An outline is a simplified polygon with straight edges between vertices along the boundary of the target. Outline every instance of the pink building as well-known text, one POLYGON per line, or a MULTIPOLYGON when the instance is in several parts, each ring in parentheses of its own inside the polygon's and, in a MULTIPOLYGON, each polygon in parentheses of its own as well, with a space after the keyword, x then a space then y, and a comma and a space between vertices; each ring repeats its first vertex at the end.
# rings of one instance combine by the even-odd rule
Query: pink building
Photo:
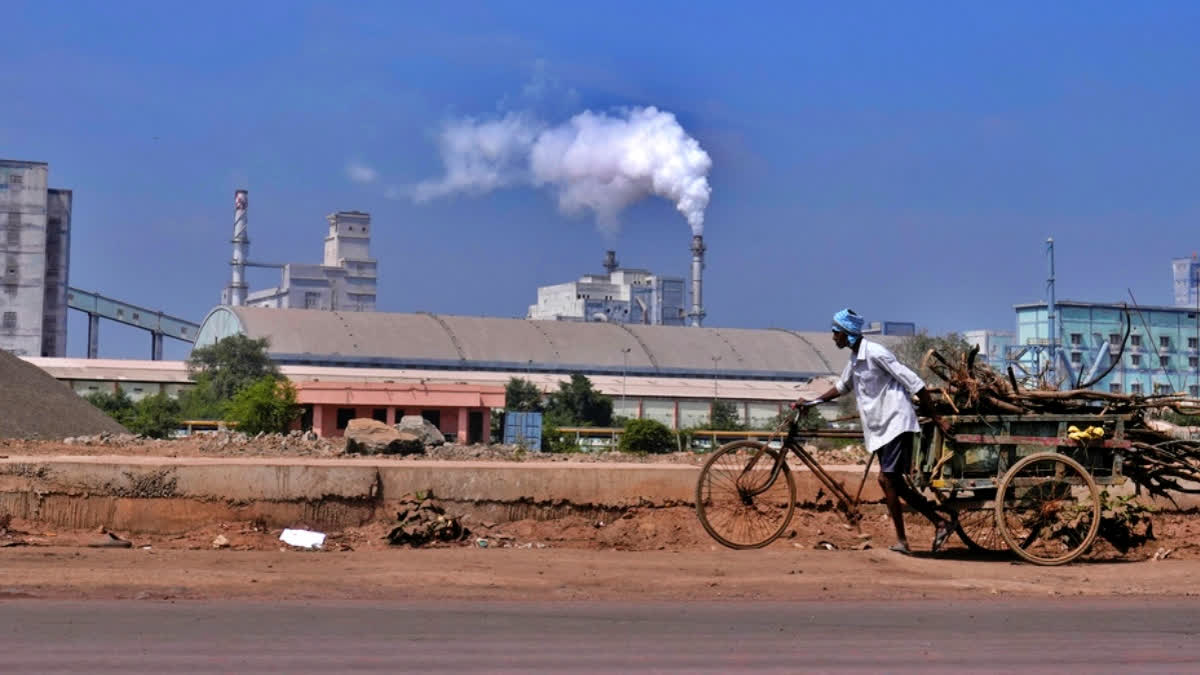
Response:
POLYGON ((419 415, 434 423, 442 433, 453 437, 459 442, 487 442, 490 431, 490 410, 505 407, 505 386, 452 383, 400 383, 302 381, 294 382, 298 401, 305 410, 299 427, 310 428, 323 437, 340 437, 352 418, 372 418, 388 424, 395 424, 405 415, 419 415))

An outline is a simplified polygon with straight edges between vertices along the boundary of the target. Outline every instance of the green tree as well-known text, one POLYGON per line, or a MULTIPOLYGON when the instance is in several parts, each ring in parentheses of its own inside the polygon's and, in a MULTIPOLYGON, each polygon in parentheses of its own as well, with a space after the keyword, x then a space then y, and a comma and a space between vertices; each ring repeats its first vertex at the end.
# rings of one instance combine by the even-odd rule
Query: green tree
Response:
POLYGON ((84 399, 111 417, 120 424, 128 429, 130 421, 134 418, 134 403, 119 386, 115 392, 95 392, 87 394, 84 399))
POLYGON ((267 374, 240 390, 230 403, 225 417, 226 421, 237 422, 237 430, 248 434, 267 433, 281 433, 286 431, 293 420, 301 414, 301 408, 297 403, 295 389, 288 380, 267 374))
POLYGON ((510 411, 530 411, 539 412, 543 410, 542 399, 542 393, 535 384, 525 378, 511 377, 505 387, 505 410, 510 411))
POLYGON ((268 375, 278 376, 278 369, 270 359, 268 353, 269 342, 265 338, 251 339, 244 335, 238 334, 220 340, 212 345, 193 349, 188 360, 189 372, 197 383, 206 382, 216 400, 230 400, 242 389, 268 375))
POLYGON ((619 449, 624 452, 630 452, 660 454, 676 451, 676 441, 673 433, 662 423, 652 419, 637 419, 628 421, 619 440, 619 449))
MULTIPOLYGON (((897 359, 917 373, 929 386, 940 386, 945 383, 929 369, 921 367, 921 363, 928 351, 933 348, 950 363, 959 363, 972 347, 959 333, 949 333, 943 336, 931 336, 925 330, 914 335, 903 338, 893 351, 897 359)), ((982 357, 977 360, 978 364, 983 365, 984 361, 982 357)))
POLYGON ((228 404, 228 400, 222 400, 215 393, 213 389, 210 375, 206 373, 199 373, 193 386, 181 392, 178 397, 182 419, 193 420, 219 420, 224 418, 228 404))
MULTIPOLYGON (((826 426, 825 419, 818 410, 816 406, 809 406, 801 411, 801 417, 799 421, 799 428, 804 430, 817 429, 826 426)), ((779 426, 793 415, 794 411, 790 409, 785 409, 775 416, 769 424, 769 428, 773 430, 779 426)))
POLYGON ((710 420, 707 428, 714 430, 740 430, 746 427, 740 420, 737 405, 731 401, 723 400, 714 400, 711 407, 710 420))
POLYGON ((545 408, 546 416, 554 426, 589 426, 608 427, 612 421, 613 403, 611 398, 595 391, 590 380, 586 376, 577 373, 572 375, 570 382, 560 382, 558 391, 553 393, 548 397, 545 408))
POLYGON ((132 417, 129 422, 125 425, 131 432, 154 438, 166 438, 180 426, 181 416, 179 402, 162 392, 155 395, 144 397, 134 405, 132 417))

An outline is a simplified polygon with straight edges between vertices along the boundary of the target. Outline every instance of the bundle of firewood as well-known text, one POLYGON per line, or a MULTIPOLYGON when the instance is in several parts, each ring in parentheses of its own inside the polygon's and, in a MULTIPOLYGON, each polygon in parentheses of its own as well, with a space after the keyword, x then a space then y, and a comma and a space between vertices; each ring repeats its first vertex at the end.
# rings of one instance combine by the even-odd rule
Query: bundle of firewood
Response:
POLYGON ((1146 396, 1100 392, 1088 389, 1098 378, 1069 390, 1043 388, 1018 381, 1010 367, 1006 375, 976 361, 978 347, 954 359, 948 359, 931 349, 921 364, 944 382, 943 386, 929 388, 939 415, 1003 414, 1008 415, 1062 414, 1071 415, 1129 415, 1124 434, 1133 446, 1123 457, 1123 473, 1151 494, 1170 498, 1168 491, 1200 493, 1200 433, 1192 434, 1188 428, 1176 426, 1159 419, 1164 413, 1173 412, 1182 415, 1200 415, 1200 401, 1176 394, 1146 396))

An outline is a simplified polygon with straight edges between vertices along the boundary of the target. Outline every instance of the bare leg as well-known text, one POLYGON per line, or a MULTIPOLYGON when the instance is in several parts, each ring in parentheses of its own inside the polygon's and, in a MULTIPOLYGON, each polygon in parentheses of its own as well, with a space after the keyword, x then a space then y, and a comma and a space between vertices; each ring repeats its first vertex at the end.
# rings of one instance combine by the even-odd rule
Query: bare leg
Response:
POLYGON ((896 532, 898 545, 907 551, 908 547, 899 495, 896 491, 894 481, 889 477, 893 474, 879 473, 878 481, 884 493, 886 504, 896 532))
POLYGON ((893 488, 897 494, 904 502, 923 515, 935 525, 940 525, 947 519, 938 513, 934 505, 920 493, 913 489, 901 474, 888 474, 892 477, 893 488))
POLYGON ((897 502, 901 497, 909 505, 926 517, 936 528, 932 549, 936 553, 951 533, 952 521, 939 514, 933 504, 909 485, 902 473, 887 474, 892 490, 897 495, 897 502))

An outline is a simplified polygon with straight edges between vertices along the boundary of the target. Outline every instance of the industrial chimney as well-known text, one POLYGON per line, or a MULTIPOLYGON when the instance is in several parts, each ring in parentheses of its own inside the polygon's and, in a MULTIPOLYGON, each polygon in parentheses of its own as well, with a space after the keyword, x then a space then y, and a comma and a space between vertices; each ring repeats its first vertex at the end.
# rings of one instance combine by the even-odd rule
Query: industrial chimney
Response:
POLYGON ((704 256, 706 249, 701 235, 693 235, 691 246, 692 259, 691 268, 691 283, 692 307, 688 314, 690 325, 700 327, 705 316, 702 301, 702 272, 704 265, 704 256))
POLYGON ((234 306, 244 305, 247 293, 247 285, 245 281, 245 271, 249 242, 247 228, 248 191, 238 189, 235 194, 234 233, 232 241, 233 245, 233 256, 231 262, 232 273, 230 284, 226 291, 223 303, 234 306))
POLYGON ((614 250, 607 250, 606 253, 603 264, 604 268, 610 275, 618 269, 619 265, 616 258, 614 250))

